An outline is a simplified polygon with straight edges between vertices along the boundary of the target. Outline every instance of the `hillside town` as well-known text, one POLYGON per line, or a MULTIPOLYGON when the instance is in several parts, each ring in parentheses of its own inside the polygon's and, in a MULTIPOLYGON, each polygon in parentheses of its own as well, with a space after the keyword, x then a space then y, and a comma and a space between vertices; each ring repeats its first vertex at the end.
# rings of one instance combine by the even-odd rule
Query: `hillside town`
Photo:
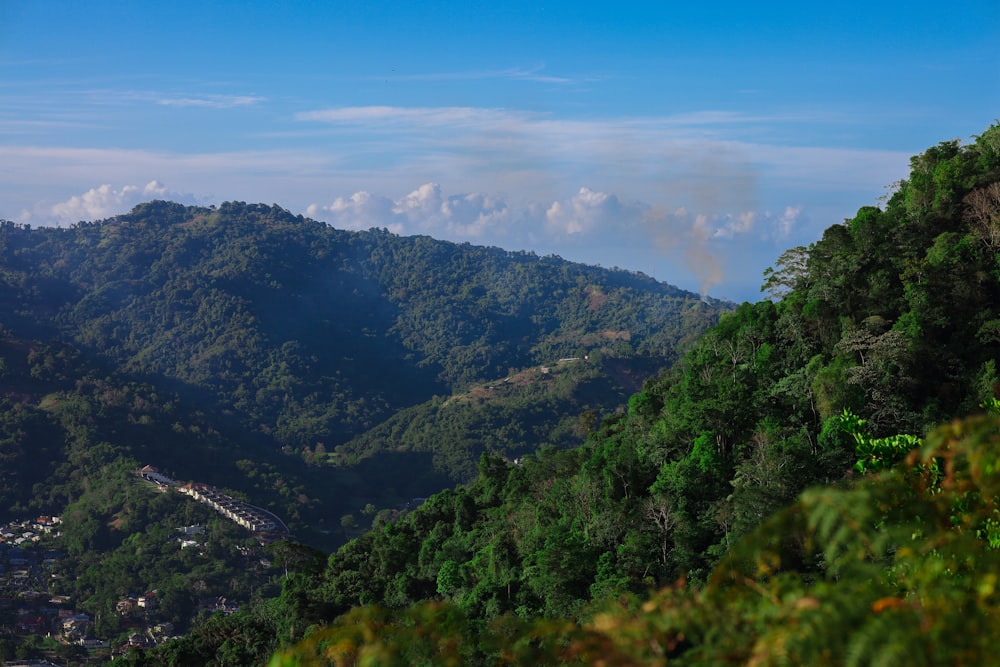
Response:
POLYGON ((93 618, 75 606, 69 597, 53 594, 50 589, 52 582, 58 579, 59 564, 67 557, 62 551, 51 546, 58 543, 61 518, 54 516, 40 516, 34 519, 11 521, 0 528, 0 640, 5 658, 4 664, 63 664, 61 660, 74 656, 107 655, 110 646, 92 636, 93 618))
MULTIPOLYGON (((0 665, 65 665, 101 663, 130 651, 153 648, 175 637, 175 626, 161 614, 162 592, 155 590, 138 590, 121 594, 111 610, 118 636, 99 636, 100 617, 81 608, 79 602, 61 593, 66 587, 60 585, 73 560, 60 546, 63 518, 56 516, 39 516, 32 519, 11 521, 0 527, 0 665)), ((226 519, 250 532, 259 545, 269 544, 288 535, 288 527, 274 514, 235 499, 209 485, 198 483, 180 484, 149 465, 136 472, 139 478, 164 492, 177 492, 212 508, 226 519)), ((207 528, 199 523, 170 529, 178 549, 203 554, 209 545, 207 528)), ((193 614, 234 613, 240 610, 239 602, 220 595, 208 595, 192 589, 193 614)), ((241 559, 249 569, 265 573, 271 564, 258 547, 236 545, 233 557, 241 559)))

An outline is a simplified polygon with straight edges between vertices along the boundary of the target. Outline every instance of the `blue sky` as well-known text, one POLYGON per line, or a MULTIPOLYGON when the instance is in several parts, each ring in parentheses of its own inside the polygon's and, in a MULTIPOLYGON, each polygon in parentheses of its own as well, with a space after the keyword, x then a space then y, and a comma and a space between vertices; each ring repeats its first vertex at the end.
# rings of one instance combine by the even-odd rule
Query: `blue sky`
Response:
POLYGON ((907 173, 909 157, 945 139, 969 139, 1000 117, 1000 4, 996 0, 961 2, 717 3, 481 2, 61 2, 0 0, 0 218, 39 225, 109 217, 153 197, 207 205, 227 200, 273 203, 342 228, 386 227, 395 232, 556 254, 567 259, 636 270, 689 289, 738 300, 759 298, 760 275, 784 249, 818 240, 823 229, 874 203, 907 173))

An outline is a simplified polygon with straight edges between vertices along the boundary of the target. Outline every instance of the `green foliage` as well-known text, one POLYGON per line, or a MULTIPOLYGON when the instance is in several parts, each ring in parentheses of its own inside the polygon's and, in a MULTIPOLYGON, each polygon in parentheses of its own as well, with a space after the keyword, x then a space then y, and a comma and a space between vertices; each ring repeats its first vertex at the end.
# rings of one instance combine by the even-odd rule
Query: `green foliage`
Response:
POLYGON ((605 664, 627 665, 678 664, 912 665, 993 664, 1000 608, 997 593, 998 553, 981 540, 977 528, 997 514, 996 498, 1000 497, 1000 421, 973 417, 938 429, 905 462, 879 475, 867 476, 848 488, 821 487, 803 494, 797 503, 773 517, 735 547, 700 588, 680 582, 643 599, 627 598, 593 607, 586 620, 554 619, 521 621, 508 616, 477 627, 452 607, 438 603, 419 605, 393 614, 384 609, 359 609, 273 658, 271 665, 421 664, 436 652, 438 664, 500 663, 518 665, 605 664), (947 473, 943 482, 931 467, 936 461, 947 473))
POLYGON ((567 448, 577 446, 586 435, 596 430, 599 423, 598 410, 624 399, 635 379, 654 373, 652 359, 615 360, 605 357, 603 362, 581 358, 551 366, 529 369, 513 374, 502 380, 474 386, 445 400, 436 399, 398 412, 383 423, 337 448, 335 456, 340 466, 370 458, 366 466, 390 463, 389 450, 396 456, 403 452, 425 454, 427 463, 410 465, 408 474, 411 481, 425 475, 424 489, 470 482, 476 475, 476 461, 483 452, 512 459, 532 453, 544 446, 567 448))
POLYGON ((766 269, 764 273, 765 282, 761 287, 761 292, 765 292, 770 300, 780 300, 797 288, 807 275, 808 267, 809 249, 803 246, 799 246, 782 252, 777 261, 775 267, 766 269))
POLYGON ((308 638, 293 651, 277 655, 269 662, 270 667, 302 667, 331 664, 340 666, 361 665, 407 666, 412 665, 467 665, 481 649, 476 645, 469 624, 458 609, 438 603, 427 603, 397 615, 380 608, 366 608, 353 611, 336 631, 317 633, 308 638))
POLYGON ((846 407, 842 414, 830 419, 828 428, 838 429, 848 434, 854 442, 855 453, 857 460, 853 469, 862 474, 883 470, 891 467, 914 449, 922 445, 922 440, 917 436, 909 434, 897 434, 880 438, 872 438, 866 431, 866 421, 854 414, 846 407))

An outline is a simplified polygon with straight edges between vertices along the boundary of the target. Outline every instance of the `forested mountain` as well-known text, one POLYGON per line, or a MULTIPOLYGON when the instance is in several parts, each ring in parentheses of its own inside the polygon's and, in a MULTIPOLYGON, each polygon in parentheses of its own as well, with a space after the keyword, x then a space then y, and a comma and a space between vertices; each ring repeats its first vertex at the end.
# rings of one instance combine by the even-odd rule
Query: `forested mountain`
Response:
POLYGON ((398 521, 381 525, 332 554, 325 570, 304 575, 302 609, 318 624, 361 604, 381 607, 356 610, 285 656, 283 664, 348 664, 367 655, 397 665, 443 652, 458 661, 545 664, 595 660, 618 664, 656 664, 668 657, 684 664, 978 664, 996 659, 980 639, 1000 634, 994 585, 998 536, 998 418, 960 420, 932 433, 923 449, 896 463, 934 425, 998 406, 1000 341, 1000 126, 992 126, 968 145, 947 141, 912 159, 910 175, 881 207, 863 206, 854 218, 830 227, 816 244, 787 251, 765 278, 770 299, 741 306, 700 337, 677 366, 631 397, 627 414, 606 421, 582 448, 531 455, 516 466, 485 455, 475 484, 439 494, 398 521), (643 603, 650 590, 667 587, 643 603))
POLYGON ((297 540, 330 549, 410 500, 473 479, 482 452, 515 458, 548 446, 575 447, 647 379, 670 364, 727 306, 629 272, 574 264, 561 259, 372 231, 343 232, 272 206, 229 203, 208 209, 153 201, 119 217, 58 230, 0 222, 0 522, 46 514, 65 516, 58 588, 102 619, 98 631, 109 638, 124 629, 113 603, 128 591, 160 590, 163 619, 186 631, 200 597, 223 596, 238 600, 274 594, 273 577, 254 539, 203 508, 144 486, 132 473, 142 465, 155 465, 182 482, 209 483, 282 516, 297 540), (175 530, 195 522, 209 527, 200 558, 178 546, 175 530))
MULTIPOLYGON (((0 304, 6 365, 30 364, 30 382, 7 380, 7 400, 37 406, 45 391, 31 384, 37 379, 75 381, 68 357, 144 384, 163 395, 182 397, 250 434, 255 447, 278 449, 317 465, 355 463, 364 456, 386 452, 376 486, 396 486, 391 458, 403 446, 393 438, 368 439, 365 446, 337 450, 403 409, 446 398, 478 383, 503 382, 508 375, 575 356, 588 367, 575 375, 599 389, 575 391, 576 380, 564 378, 562 392, 543 407, 552 427, 513 431, 489 444, 490 451, 501 454, 530 452, 545 444, 570 445, 579 441, 558 432, 584 412, 612 412, 644 379, 672 363, 680 347, 716 318, 720 306, 638 274, 573 264, 558 258, 441 242, 424 237, 400 238, 384 231, 344 232, 271 206, 228 203, 209 209, 153 201, 117 218, 60 229, 0 224, 0 304)), ((484 448, 476 445, 468 463, 416 470, 410 456, 397 493, 422 495, 462 479, 484 448)), ((449 448, 447 428, 434 436, 445 451, 449 448)), ((532 401, 504 408, 508 420, 532 401)))
POLYGON ((712 321, 716 309, 686 293, 638 274, 573 264, 562 259, 437 241, 424 237, 398 237, 383 231, 343 232, 272 206, 227 203, 216 209, 192 208, 166 202, 152 202, 114 219, 62 229, 30 229, 5 223, 0 239, 4 280, 0 303, 9 315, 4 324, 23 338, 63 340, 88 353, 98 353, 126 372, 176 380, 207 390, 273 436, 281 446, 299 450, 322 443, 328 450, 404 408, 473 382, 501 379, 510 371, 604 348, 616 356, 642 359, 652 372, 670 363, 678 345, 712 321))

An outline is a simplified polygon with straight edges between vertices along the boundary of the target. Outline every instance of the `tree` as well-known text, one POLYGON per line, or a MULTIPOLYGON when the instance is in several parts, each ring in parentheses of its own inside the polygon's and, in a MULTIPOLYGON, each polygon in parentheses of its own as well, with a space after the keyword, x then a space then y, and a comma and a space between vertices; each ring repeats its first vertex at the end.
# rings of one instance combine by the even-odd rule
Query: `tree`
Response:
POLYGON ((691 587, 682 580, 645 598, 604 601, 579 621, 570 619, 520 620, 508 616, 472 629, 456 608, 440 603, 418 605, 394 614, 379 608, 354 609, 344 620, 312 634, 298 645, 273 657, 271 666, 349 665, 368 660, 386 665, 401 665, 436 650, 441 664, 461 664, 472 645, 492 654, 487 660, 516 665, 606 664, 626 665, 683 664, 827 665, 834 664, 926 665, 995 664, 995 638, 1000 635, 1000 600, 997 590, 1000 555, 988 539, 990 527, 1000 523, 1000 418, 984 415, 954 422, 929 433, 924 446, 888 472, 864 477, 847 488, 823 487, 810 490, 747 537, 716 567, 703 587, 691 587))
POLYGON ((805 288, 804 281, 808 274, 808 264, 811 249, 802 245, 785 251, 779 256, 774 266, 765 270, 763 274, 765 281, 759 290, 767 295, 765 297, 774 301, 779 301, 795 289, 801 289, 805 288))
POLYGON ((996 182, 972 191, 963 200, 967 207, 965 213, 965 219, 969 221, 982 243, 992 252, 1000 251, 1000 182, 996 182))
POLYGON ((437 577, 437 583, 436 587, 438 594, 447 597, 453 594, 464 585, 465 578, 462 574, 460 564, 452 560, 448 560, 443 563, 439 569, 437 577))

